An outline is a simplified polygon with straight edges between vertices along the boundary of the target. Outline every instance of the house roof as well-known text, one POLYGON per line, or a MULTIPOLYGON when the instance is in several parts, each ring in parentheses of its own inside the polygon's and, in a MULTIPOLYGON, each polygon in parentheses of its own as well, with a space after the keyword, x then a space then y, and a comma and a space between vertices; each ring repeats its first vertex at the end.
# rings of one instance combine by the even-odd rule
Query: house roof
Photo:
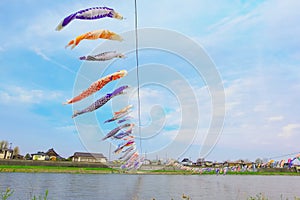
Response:
POLYGON ((79 152, 75 152, 73 156, 74 157, 83 157, 88 158, 86 157, 98 159, 104 158, 106 159, 106 157, 101 153, 95 153, 79 152))
POLYGON ((47 154, 43 152, 39 151, 39 152, 32 154, 31 153, 32 156, 37 155, 41 155, 46 156, 47 154))
POLYGON ((191 162, 188 158, 184 158, 181 162, 191 162))
POLYGON ((50 149, 45 153, 49 156, 61 157, 59 155, 59 153, 58 155, 52 147, 51 149, 50 149))
POLYGON ((0 152, 9 151, 9 152, 13 152, 13 149, 5 148, 0 148, 0 152))

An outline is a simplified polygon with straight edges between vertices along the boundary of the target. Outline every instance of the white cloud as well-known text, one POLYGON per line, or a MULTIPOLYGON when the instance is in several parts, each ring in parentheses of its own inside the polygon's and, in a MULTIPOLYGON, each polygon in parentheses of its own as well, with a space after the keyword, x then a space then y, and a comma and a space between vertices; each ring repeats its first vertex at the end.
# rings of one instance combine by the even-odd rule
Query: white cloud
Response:
POLYGON ((300 124, 293 123, 295 124, 289 124, 285 126, 282 128, 282 132, 277 135, 280 137, 286 138, 290 138, 292 137, 296 134, 298 133, 299 136, 300 130, 300 124))
POLYGON ((264 102, 260 102, 256 105, 254 106, 253 111, 256 112, 264 112, 268 111, 268 109, 270 106, 270 102, 266 101, 264 102))
POLYGON ((76 126, 74 125, 68 125, 64 126, 56 127, 55 129, 59 131, 60 132, 65 133, 76 132, 76 126))
POLYGON ((226 104, 227 109, 225 126, 220 140, 216 148, 236 150, 241 152, 230 153, 233 155, 241 155, 241 153, 259 157, 266 156, 276 155, 282 152, 293 152, 298 145, 295 137, 299 137, 299 125, 296 123, 293 124, 289 121, 299 121, 299 117, 296 111, 299 107, 297 101, 299 98, 298 88, 293 86, 299 85, 296 82, 291 82, 284 79, 281 73, 274 73, 274 66, 272 74, 262 72, 260 75, 248 76, 235 80, 227 80, 225 84, 226 104), (290 142, 282 144, 282 138, 289 139, 294 138, 290 142), (283 128, 281 124, 290 124, 283 128))
POLYGON ((285 118, 281 115, 279 116, 273 116, 268 118, 267 120, 271 122, 276 122, 281 121, 285 118))
POLYGON ((216 35, 220 35, 226 33, 239 26, 244 24, 246 22, 248 23, 254 19, 256 15, 255 13, 248 13, 248 14, 236 16, 234 17, 226 17, 216 24, 213 25, 208 28, 208 30, 213 31, 216 35))
POLYGON ((51 59, 41 51, 41 49, 35 47, 34 49, 33 47, 33 50, 37 55, 42 57, 43 59, 47 61, 51 61, 51 59))
MULTIPOLYGON (((241 39, 241 37, 245 38, 245 36, 248 36, 250 32, 251 33, 252 33, 251 29, 256 25, 258 20, 256 10, 253 11, 245 14, 241 14, 233 16, 227 16, 222 19, 218 22, 208 27, 209 34, 201 37, 200 39, 201 43, 203 43, 205 47, 213 47, 218 49, 217 47, 223 48, 221 47, 227 47, 233 42, 235 42, 241 39)), ((232 47, 236 47, 237 45, 236 44, 232 47)))
POLYGON ((199 42, 205 46, 208 50, 218 66, 226 67, 226 74, 239 72, 237 75, 243 72, 248 72, 254 67, 259 65, 264 66, 269 64, 282 62, 285 64, 289 62, 299 63, 300 62, 295 62, 296 58, 293 58, 289 55, 297 55, 298 50, 297 45, 300 41, 298 36, 300 33, 300 29, 298 25, 299 13, 297 7, 299 7, 299 2, 293 1, 284 1, 272 0, 270 1, 266 1, 255 8, 246 12, 235 13, 231 15, 226 16, 218 22, 209 27, 209 32, 205 35, 197 35, 199 42), (238 71, 234 70, 238 68, 238 71))
MULTIPOLYGON (((210 124, 212 112, 211 97, 207 87, 206 86, 200 87, 197 82, 192 85, 187 85, 185 80, 170 80, 167 85, 153 84, 147 84, 140 89, 141 105, 141 120, 143 125, 142 130, 142 136, 148 138, 147 141, 143 142, 144 147, 148 152, 160 150, 162 148, 166 145, 164 150, 168 151, 168 155, 171 152, 181 153, 185 150, 184 146, 188 146, 193 143, 196 143, 196 138, 204 139, 210 124), (175 148, 174 144, 183 145, 182 152, 178 152, 175 148), (170 142, 174 145, 169 146, 170 142)), ((129 103, 134 105, 133 117, 137 120, 137 95, 135 90, 134 92, 130 97, 129 103)))
POLYGON ((267 35, 274 39, 283 39, 282 41, 278 41, 279 43, 286 42, 290 44, 294 42, 299 41, 298 37, 293 37, 298 34, 300 30, 299 26, 295 26, 298 22, 300 14, 298 9, 300 5, 300 1, 284 1, 276 0, 267 3, 261 12, 262 14, 261 21, 268 26, 265 27, 268 32, 273 34, 267 35))
POLYGON ((21 103, 22 104, 38 104, 44 101, 55 100, 57 100, 60 96, 61 98, 61 92, 55 91, 45 91, 37 89, 28 89, 18 86, 7 86, 2 88, 0 91, 0 97, 1 103, 10 104, 17 104, 21 103))

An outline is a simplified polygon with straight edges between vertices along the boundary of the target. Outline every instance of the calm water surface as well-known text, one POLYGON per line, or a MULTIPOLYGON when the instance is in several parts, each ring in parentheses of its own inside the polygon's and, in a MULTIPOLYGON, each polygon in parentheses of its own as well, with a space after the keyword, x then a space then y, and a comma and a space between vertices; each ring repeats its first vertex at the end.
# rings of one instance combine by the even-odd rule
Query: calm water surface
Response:
POLYGON ((31 199, 35 196, 43 196, 46 190, 49 190, 48 200, 78 200, 85 199, 90 200, 107 199, 111 200, 128 199, 140 199, 151 200, 154 198, 157 200, 181 199, 183 193, 194 199, 247 199, 247 197, 256 195, 262 193, 270 199, 287 199, 294 199, 295 196, 300 197, 300 176, 247 176, 221 175, 217 176, 211 175, 185 175, 126 175, 108 174, 104 175, 98 174, 63 174, 41 173, 0 173, 0 191, 2 192, 8 187, 14 190, 14 194, 10 199, 31 199))

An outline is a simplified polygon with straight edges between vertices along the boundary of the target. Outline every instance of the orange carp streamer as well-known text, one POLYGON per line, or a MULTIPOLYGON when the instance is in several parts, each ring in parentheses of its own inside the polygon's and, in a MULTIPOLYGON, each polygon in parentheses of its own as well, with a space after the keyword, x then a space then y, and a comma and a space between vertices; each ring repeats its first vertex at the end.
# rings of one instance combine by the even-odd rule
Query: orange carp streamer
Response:
POLYGON ((91 40, 102 39, 115 40, 119 41, 123 41, 122 37, 115 33, 111 31, 102 29, 100 30, 91 31, 76 37, 73 41, 72 39, 65 48, 71 46, 71 49, 75 48, 82 40, 86 39, 91 40))
POLYGON ((90 85, 89 88, 88 88, 82 92, 77 96, 71 99, 64 103, 65 104, 71 104, 79 101, 89 96, 98 91, 102 88, 107 84, 112 81, 119 79, 127 75, 127 71, 125 70, 120 70, 122 71, 118 71, 112 74, 111 74, 99 79, 90 85))
POLYGON ((127 112, 127 111, 133 107, 133 105, 129 105, 125 107, 118 111, 114 112, 114 116, 119 115, 120 115, 127 112))

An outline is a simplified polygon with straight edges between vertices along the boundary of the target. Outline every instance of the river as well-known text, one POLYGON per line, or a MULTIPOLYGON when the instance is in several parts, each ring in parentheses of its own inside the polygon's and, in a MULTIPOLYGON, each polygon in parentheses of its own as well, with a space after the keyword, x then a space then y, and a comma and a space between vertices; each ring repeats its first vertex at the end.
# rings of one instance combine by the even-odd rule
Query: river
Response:
POLYGON ((154 199, 161 200, 182 199, 183 194, 193 199, 246 199, 251 196, 254 197, 262 192, 269 199, 294 199, 294 197, 300 197, 300 176, 265 176, 243 175, 180 175, 138 175, 102 174, 70 174, 48 173, 0 173, 0 192, 5 191, 8 187, 15 191, 9 199, 18 199, 22 200, 42 197, 48 189, 48 200, 80 200, 84 199, 89 200, 107 199, 112 200, 137 200, 141 199, 150 200, 154 199))

